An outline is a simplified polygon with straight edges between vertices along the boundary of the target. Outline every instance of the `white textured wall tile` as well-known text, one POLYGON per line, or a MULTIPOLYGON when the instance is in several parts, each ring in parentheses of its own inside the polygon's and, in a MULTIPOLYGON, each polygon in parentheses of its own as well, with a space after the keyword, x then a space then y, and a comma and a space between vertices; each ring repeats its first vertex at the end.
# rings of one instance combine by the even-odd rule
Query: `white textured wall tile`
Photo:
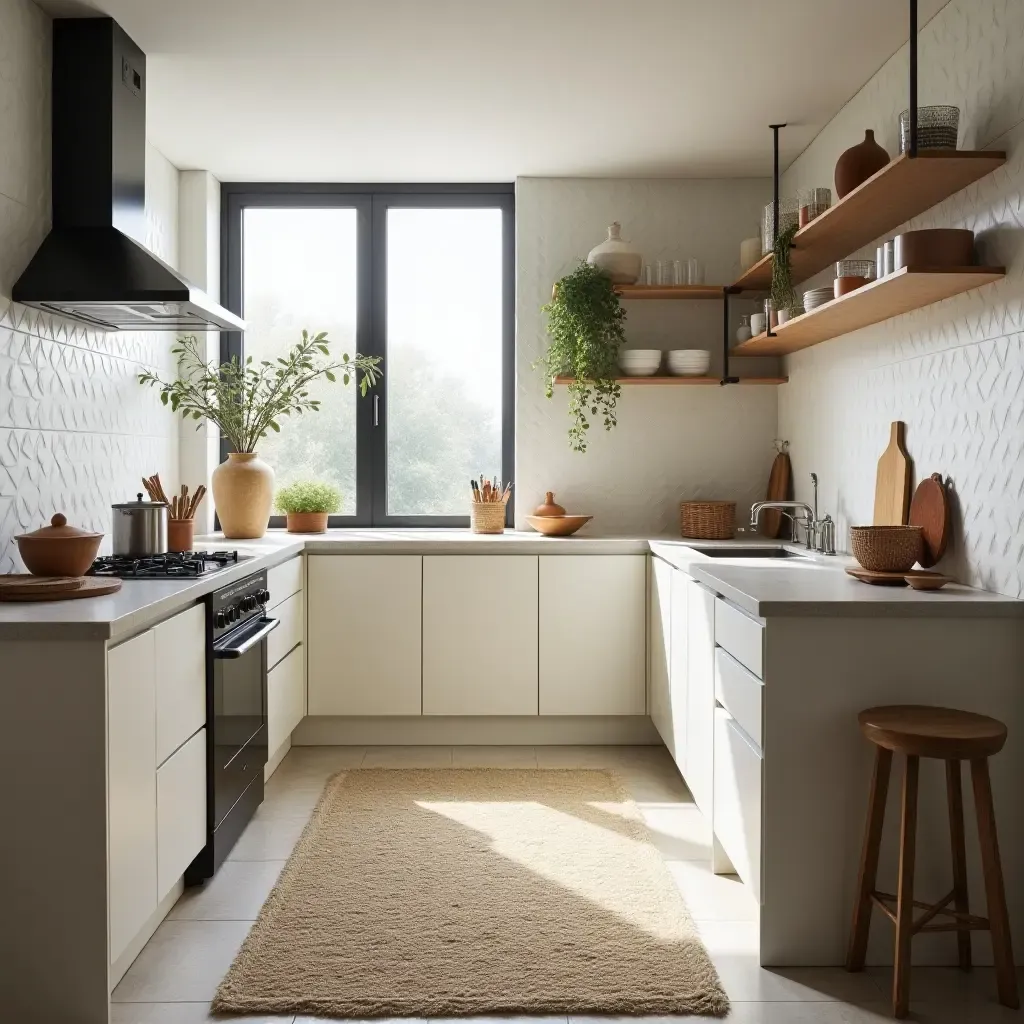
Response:
MULTIPOLYGON (((21 569, 13 536, 46 524, 55 511, 63 511, 74 525, 110 534, 111 503, 135 496, 143 473, 159 472, 171 488, 178 479, 178 425, 153 392, 138 385, 137 375, 142 367, 157 368, 166 378, 176 371, 169 352, 173 337, 170 333, 102 332, 10 301, 11 288, 50 228, 50 68, 51 22, 30 0, 0 0, 0 363, 0 574, 21 569)), ((177 259, 177 170, 157 151, 147 146, 147 236, 151 249, 172 265, 177 259)), ((101 550, 109 550, 109 535, 101 550)))
MULTIPOLYGON (((517 325, 516 522, 520 527, 549 488, 568 509, 595 515, 594 528, 603 532, 661 533, 678 530, 678 501, 695 497, 735 499, 742 509, 765 494, 777 422, 777 390, 774 386, 714 387, 623 387, 616 430, 606 434, 598 424, 590 432, 588 453, 581 455, 568 448, 567 391, 558 387, 552 401, 544 397, 542 375, 532 365, 547 348, 546 317, 539 309, 550 299, 552 285, 604 238, 607 224, 619 220, 625 237, 642 251, 646 262, 695 256, 705 263, 708 283, 732 281, 738 273, 739 240, 756 233, 762 206, 770 194, 770 182, 762 180, 628 180, 520 178, 517 182, 517 325)), ((714 374, 720 370, 722 306, 716 302, 627 302, 626 336, 630 347, 711 349, 714 374)), ((762 367, 749 360, 739 372, 777 372, 775 361, 767 360, 762 367)))
MULTIPOLYGON (((815 468, 821 477, 821 507, 837 513, 840 545, 846 546, 849 526, 871 522, 876 462, 888 442, 890 420, 907 422, 907 448, 915 463, 914 484, 934 471, 949 475, 955 492, 953 544, 939 567, 967 583, 1013 596, 1024 596, 1024 4, 1019 0, 959 0, 948 5, 922 30, 919 42, 920 104, 949 103, 961 108, 960 146, 1007 150, 1005 166, 910 222, 904 228, 967 227, 976 232, 979 261, 1008 269, 1002 281, 798 353, 786 360, 790 381, 779 394, 779 431, 791 440, 798 498, 807 498, 806 472, 815 468)), ((902 48, 845 107, 783 176, 783 194, 792 194, 799 187, 832 184, 834 164, 842 150, 858 142, 868 127, 891 154, 898 152, 898 113, 907 106, 907 47, 902 48)), ((874 242, 862 254, 874 258, 874 242)))

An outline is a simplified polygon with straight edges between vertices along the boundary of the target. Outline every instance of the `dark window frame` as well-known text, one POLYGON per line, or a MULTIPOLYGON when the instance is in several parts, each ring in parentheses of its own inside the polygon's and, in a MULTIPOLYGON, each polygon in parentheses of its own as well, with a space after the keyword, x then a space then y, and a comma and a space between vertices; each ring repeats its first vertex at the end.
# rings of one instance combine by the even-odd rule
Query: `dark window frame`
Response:
MULTIPOLYGON (((386 218, 389 207, 458 208, 500 208, 502 212, 502 480, 513 480, 514 467, 515 373, 515 236, 514 184, 368 184, 228 182, 221 185, 221 295, 226 307, 242 317, 242 222, 246 207, 282 208, 351 207, 357 210, 357 350, 366 355, 386 356, 386 218)), ((453 516, 388 516, 386 504, 387 386, 379 386, 371 394, 377 395, 378 426, 374 426, 374 399, 357 399, 356 460, 356 515, 331 515, 328 526, 389 528, 469 526, 467 481, 467 515, 453 516)), ((221 332, 221 359, 244 358, 244 332, 221 332)), ((284 527, 284 516, 271 516, 270 527, 284 527)), ((221 461, 227 458, 227 442, 221 437, 221 461)), ((512 505, 509 501, 505 522, 512 525, 512 505)))

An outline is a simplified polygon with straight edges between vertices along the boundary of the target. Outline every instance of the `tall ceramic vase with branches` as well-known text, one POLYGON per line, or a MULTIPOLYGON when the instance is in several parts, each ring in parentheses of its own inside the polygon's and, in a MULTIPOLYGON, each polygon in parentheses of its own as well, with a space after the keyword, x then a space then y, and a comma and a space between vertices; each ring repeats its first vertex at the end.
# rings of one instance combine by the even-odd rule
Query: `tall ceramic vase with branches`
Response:
POLYGON ((339 359, 332 355, 326 333, 310 334, 304 329, 301 340, 282 358, 255 363, 250 356, 243 363, 235 358, 218 366, 206 363, 196 336, 183 337, 171 350, 178 359, 179 378, 167 383, 149 371, 138 376, 141 384, 158 387, 162 403, 186 419, 196 419, 198 430, 205 419, 217 425, 229 444, 228 460, 216 468, 211 479, 214 501, 225 537, 232 539, 255 539, 266 533, 274 490, 274 471, 257 453, 258 442, 271 431, 280 432, 283 418, 320 411, 320 400, 310 396, 310 385, 322 378, 347 385, 356 378, 362 397, 381 378, 380 358, 345 354, 339 359))

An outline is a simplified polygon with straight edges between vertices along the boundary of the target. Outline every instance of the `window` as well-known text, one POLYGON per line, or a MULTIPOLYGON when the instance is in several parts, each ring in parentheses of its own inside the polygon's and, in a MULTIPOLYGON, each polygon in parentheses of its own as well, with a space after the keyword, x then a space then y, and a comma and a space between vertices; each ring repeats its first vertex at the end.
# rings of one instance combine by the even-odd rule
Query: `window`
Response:
POLYGON ((246 319, 246 332, 223 334, 223 358, 275 359, 294 344, 304 329, 327 332, 335 354, 359 352, 383 357, 383 380, 363 399, 355 386, 321 382, 317 387, 321 412, 288 419, 261 443, 261 454, 276 470, 278 485, 306 477, 328 480, 341 488, 343 506, 330 525, 467 525, 470 479, 481 475, 511 480, 513 461, 513 186, 363 187, 225 184, 224 188, 224 293, 228 306, 246 319))

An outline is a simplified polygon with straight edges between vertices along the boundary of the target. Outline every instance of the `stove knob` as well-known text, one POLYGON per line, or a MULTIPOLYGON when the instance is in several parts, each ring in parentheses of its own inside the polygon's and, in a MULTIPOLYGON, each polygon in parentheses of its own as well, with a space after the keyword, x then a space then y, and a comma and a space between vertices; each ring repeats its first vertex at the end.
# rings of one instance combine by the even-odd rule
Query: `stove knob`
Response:
POLYGON ((227 619, 225 613, 222 611, 218 611, 215 616, 215 628, 222 629, 227 625, 227 619))
POLYGON ((232 605, 227 608, 225 612, 228 622, 233 623, 238 619, 238 610, 236 606, 232 605))
POLYGON ((259 592, 258 597, 259 601, 263 604, 267 604, 270 599, 270 593, 268 589, 263 589, 259 592))
POLYGON ((251 612, 256 608, 257 604, 255 597, 251 596, 248 596, 243 599, 242 606, 242 610, 245 612, 251 612))

